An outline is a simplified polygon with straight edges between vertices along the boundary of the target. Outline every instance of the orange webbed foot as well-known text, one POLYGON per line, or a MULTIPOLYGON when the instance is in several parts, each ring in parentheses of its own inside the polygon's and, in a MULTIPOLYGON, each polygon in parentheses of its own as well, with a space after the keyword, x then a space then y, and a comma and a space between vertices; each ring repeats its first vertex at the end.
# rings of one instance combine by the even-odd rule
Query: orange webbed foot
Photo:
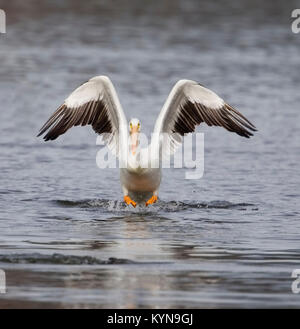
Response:
POLYGON ((127 205, 131 205, 130 204, 135 208, 136 206, 136 202, 135 202, 128 196, 124 196, 124 201, 127 205))
POLYGON ((153 204, 157 202, 158 198, 156 195, 154 195, 146 202, 146 206, 150 205, 148 204, 153 204))

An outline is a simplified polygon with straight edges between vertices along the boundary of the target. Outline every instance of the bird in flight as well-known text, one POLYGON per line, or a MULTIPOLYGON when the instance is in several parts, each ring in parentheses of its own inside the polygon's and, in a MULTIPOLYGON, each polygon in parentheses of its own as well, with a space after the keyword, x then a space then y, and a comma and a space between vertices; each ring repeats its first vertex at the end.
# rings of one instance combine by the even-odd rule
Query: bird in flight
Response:
POLYGON ((38 136, 44 135, 44 141, 54 140, 72 127, 90 125, 97 134, 101 135, 109 150, 120 159, 120 177, 125 203, 134 207, 138 204, 143 203, 147 206, 156 202, 158 198, 158 192, 162 177, 160 157, 163 153, 170 155, 175 152, 185 134, 194 132, 197 125, 205 123, 209 126, 220 126, 243 137, 249 138, 256 129, 250 121, 238 111, 227 103, 215 93, 209 89, 192 80, 179 80, 172 89, 156 121, 151 141, 147 148, 139 149, 139 137, 141 130, 141 124, 139 120, 133 117, 128 124, 114 87, 110 79, 105 76, 96 76, 84 83, 72 92, 46 122, 40 130, 38 136))

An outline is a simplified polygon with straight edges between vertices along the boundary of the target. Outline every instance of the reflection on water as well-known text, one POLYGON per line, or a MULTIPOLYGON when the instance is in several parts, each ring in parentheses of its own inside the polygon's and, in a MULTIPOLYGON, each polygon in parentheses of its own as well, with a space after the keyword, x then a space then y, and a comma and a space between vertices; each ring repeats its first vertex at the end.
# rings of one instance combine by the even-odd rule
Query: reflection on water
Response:
POLYGON ((299 235, 299 143, 295 135, 299 120, 299 36, 291 33, 289 21, 291 10, 297 7, 297 2, 252 1, 224 2, 168 0, 164 2, 116 1, 53 1, 16 1, 4 3, 8 23, 7 34, 0 36, 0 148, 1 187, 0 193, 0 268, 6 270, 7 293, 0 296, 0 308, 17 307, 128 307, 197 307, 299 307, 299 297, 291 292, 291 272, 300 264, 299 235), (173 84, 180 78, 194 79, 214 90, 248 117, 260 130, 251 140, 242 139, 219 128, 199 127, 205 134, 205 171, 202 180, 184 180, 185 169, 164 170, 159 202, 151 207, 128 208, 123 204, 117 169, 98 170, 95 160, 98 149, 95 135, 89 128, 76 128, 53 143, 45 143, 34 137, 41 125, 74 88, 91 77, 100 74, 109 75, 114 83, 127 116, 139 117, 146 133, 151 132, 158 113, 173 84))
MULTIPOLYGON (((155 307, 169 308, 200 307, 234 307, 239 300, 239 307, 265 307, 270 297, 274 298, 272 306, 282 306, 281 299, 290 288, 290 280, 281 266, 297 266, 300 260, 299 250, 277 251, 258 250, 260 248, 244 249, 236 233, 232 232, 233 241, 223 241, 222 245, 213 241, 221 241, 223 234, 232 235, 227 230, 242 232, 241 223, 251 225, 250 221, 236 222, 230 219, 215 221, 205 218, 193 221, 176 219, 177 215, 160 217, 156 214, 128 212, 122 216, 109 217, 105 219, 73 220, 70 236, 52 240, 47 236, 33 236, 28 240, 23 242, 28 250, 26 253, 13 252, 7 237, 7 245, 2 246, 4 252, 0 257, 1 266, 6 270, 9 288, 8 297, 1 300, 1 307, 101 307, 105 308, 118 307, 132 308, 155 307), (92 234, 93 239, 84 236, 92 234), (32 249, 40 252, 31 253, 32 249), (211 230, 211 226, 215 226, 215 230, 211 230)), ((290 295, 289 306, 299 307, 297 297, 290 295)), ((51 218, 51 221, 63 222, 69 227, 70 218, 51 218)), ((229 210, 241 213, 245 216, 245 209, 229 210)), ((81 201, 76 203, 79 210, 82 205, 81 201)), ((17 249, 23 249, 20 243, 17 249)), ((207 215, 210 209, 204 210, 207 215)), ((106 210, 111 213, 109 206, 106 210)))

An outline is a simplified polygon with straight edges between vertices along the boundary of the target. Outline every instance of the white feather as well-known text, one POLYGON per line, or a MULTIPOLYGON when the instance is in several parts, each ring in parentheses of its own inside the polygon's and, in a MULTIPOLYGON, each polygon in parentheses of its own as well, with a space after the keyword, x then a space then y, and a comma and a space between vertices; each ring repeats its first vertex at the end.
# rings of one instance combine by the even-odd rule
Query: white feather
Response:
POLYGON ((201 103, 205 106, 209 108, 216 109, 223 107, 225 103, 217 94, 210 90, 198 84, 195 84, 195 82, 187 80, 183 80, 185 81, 184 89, 184 93, 190 102, 195 103, 201 103))
POLYGON ((120 156, 120 151, 124 150, 125 146, 127 143, 127 121, 121 105, 114 87, 110 79, 106 76, 96 76, 83 84, 73 91, 65 101, 65 105, 70 108, 77 108, 89 102, 93 101, 102 100, 106 105, 108 109, 108 114, 113 127, 113 134, 105 134, 103 138, 111 152, 118 157, 120 156), (120 140, 122 145, 118 145, 120 140))
POLYGON ((177 82, 172 89, 156 121, 154 129, 154 137, 151 142, 150 146, 153 150, 153 154, 158 154, 163 151, 163 156, 173 154, 180 145, 182 141, 182 137, 177 133, 173 134, 172 129, 174 121, 180 113, 180 108, 187 100, 193 103, 200 103, 209 108, 218 109, 225 105, 225 101, 212 91, 200 85, 196 82, 191 80, 182 79, 177 82), (163 138, 158 137, 164 133, 163 138))

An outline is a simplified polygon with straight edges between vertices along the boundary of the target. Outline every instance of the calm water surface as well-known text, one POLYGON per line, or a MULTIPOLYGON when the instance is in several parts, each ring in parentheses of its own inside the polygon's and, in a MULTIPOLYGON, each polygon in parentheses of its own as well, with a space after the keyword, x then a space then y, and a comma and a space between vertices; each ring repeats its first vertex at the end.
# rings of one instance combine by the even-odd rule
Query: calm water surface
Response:
POLYGON ((300 307, 300 296, 291 292, 292 270, 300 267, 299 155, 300 51, 300 35, 292 34, 290 14, 297 2, 242 1, 234 6, 229 1, 215 4, 192 1, 167 1, 163 4, 117 1, 114 5, 108 1, 77 2, 70 8, 61 1, 14 1, 0 6, 6 10, 8 24, 6 35, 0 35, 0 167, 1 173, 0 196, 0 268, 6 271, 7 293, 0 296, 0 307, 101 307, 149 308, 282 307, 300 307), (100 74, 110 75, 128 118, 134 116, 141 119, 143 130, 150 134, 156 118, 173 84, 180 78, 194 79, 209 87, 248 117, 260 129, 253 139, 247 140, 218 128, 200 127, 198 131, 205 132, 205 173, 201 180, 185 180, 186 169, 164 169, 159 203, 149 208, 130 209, 123 205, 117 169, 100 170, 96 165, 96 136, 90 128, 74 128, 56 141, 46 143, 35 137, 39 128, 74 88, 91 77, 100 74))

